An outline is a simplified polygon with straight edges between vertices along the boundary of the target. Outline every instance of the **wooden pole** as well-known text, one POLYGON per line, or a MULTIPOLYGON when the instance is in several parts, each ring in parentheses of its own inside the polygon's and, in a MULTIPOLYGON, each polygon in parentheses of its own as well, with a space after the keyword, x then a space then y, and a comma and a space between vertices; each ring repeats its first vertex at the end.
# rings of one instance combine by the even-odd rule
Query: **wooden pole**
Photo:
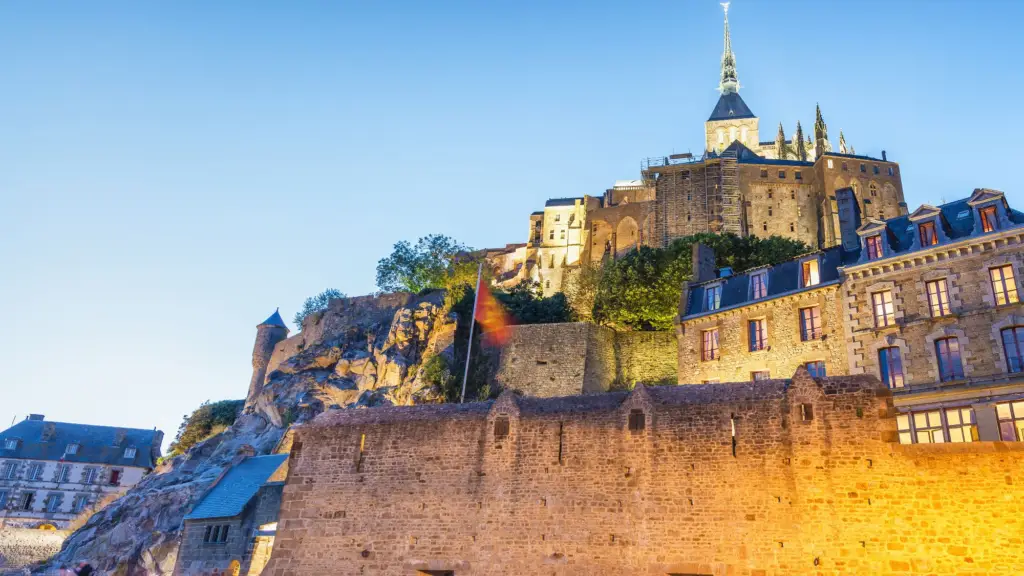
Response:
POLYGON ((479 292, 482 273, 483 260, 478 267, 478 276, 475 287, 473 308, 471 316, 470 327, 467 349, 466 362, 464 372, 464 377, 461 390, 460 403, 464 403, 466 389, 470 364, 471 353, 473 341, 473 336, 475 324, 475 315, 479 296, 479 292))

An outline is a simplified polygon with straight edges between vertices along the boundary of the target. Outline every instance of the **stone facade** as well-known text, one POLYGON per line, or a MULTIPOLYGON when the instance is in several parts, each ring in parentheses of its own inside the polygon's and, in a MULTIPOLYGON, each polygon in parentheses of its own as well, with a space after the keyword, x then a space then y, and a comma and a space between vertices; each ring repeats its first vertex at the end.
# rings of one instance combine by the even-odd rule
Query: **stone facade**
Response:
POLYGON ((673 332, 616 332, 609 328, 583 322, 512 326, 508 343, 500 349, 490 351, 497 356, 492 381, 499 386, 537 397, 555 397, 607 391, 612 388, 631 385, 638 382, 659 383, 676 381, 676 338, 673 332))
POLYGON ((69 532, 63 531, 14 528, 0 528, 0 575, 7 570, 15 570, 46 559, 59 552, 62 544, 69 532))
POLYGON ((763 576, 839 574, 1024 574, 1019 523, 1024 444, 989 442, 942 446, 897 444, 891 397, 872 377, 841 377, 815 381, 801 370, 788 382, 658 387, 560 399, 517 398, 507 393, 495 402, 329 412, 296 430, 283 497, 277 545, 265 573, 272 576, 453 574, 457 576, 512 574, 591 575, 604 574, 763 576))

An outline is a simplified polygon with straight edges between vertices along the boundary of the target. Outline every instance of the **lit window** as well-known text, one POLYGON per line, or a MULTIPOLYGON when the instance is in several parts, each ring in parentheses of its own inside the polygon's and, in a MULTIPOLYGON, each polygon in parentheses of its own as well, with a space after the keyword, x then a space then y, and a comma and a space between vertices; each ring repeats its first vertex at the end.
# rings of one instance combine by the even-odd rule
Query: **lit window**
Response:
POLYGON ((778 173, 778 178, 783 179, 787 178, 786 177, 786 171, 784 170, 779 170, 778 173))
POLYGON ((132 459, 136 457, 137 450, 133 447, 130 447, 125 449, 124 454, 124 458, 127 459, 132 459))
POLYGON ((748 137, 748 127, 744 126, 742 127, 741 128, 741 141, 746 142, 748 137))
POLYGON ((905 384, 903 367, 899 348, 894 346, 883 348, 879 350, 879 362, 881 378, 884 383, 890 388, 903 388, 905 384))
POLYGON ((941 418, 941 411, 935 410, 933 411, 913 413, 914 438, 916 443, 945 443, 945 436, 943 430, 941 418))
POLYGON ((1017 402, 997 404, 996 408, 1000 431, 1000 436, 1003 441, 1024 441, 1024 401, 1017 401, 1017 402))
POLYGON ((804 287, 818 285, 820 282, 818 262, 816 258, 815 259, 807 260, 802 263, 802 281, 804 287))
POLYGON ((995 299, 996 305, 1003 305, 1009 303, 1018 303, 1018 297, 1014 274, 1012 266, 1008 265, 1002 266, 990 269, 990 275, 993 292, 995 299))
POLYGON ((980 210, 980 216, 983 232, 991 232, 998 229, 996 213, 996 206, 988 206, 980 210))
POLYGON ((1016 327, 1005 328, 1001 330, 1002 340, 1007 363, 1007 370, 1011 373, 1016 373, 1024 371, 1024 326, 1014 326, 1016 327))
POLYGON ((872 301, 875 323, 876 327, 884 327, 889 326, 895 323, 893 300, 891 291, 877 292, 872 294, 872 301))
POLYGON ((873 260, 881 258, 883 254, 881 235, 873 235, 865 239, 865 242, 867 250, 867 255, 869 260, 873 260))
POLYGON ((748 322, 749 350, 754 351, 764 350, 767 346, 767 332, 765 319, 749 320, 748 322))
POLYGON ((918 225, 920 243, 921 242, 921 247, 934 245, 938 243, 938 240, 934 222, 926 222, 918 225))
POLYGON ((729 138, 730 142, 735 141, 736 139, 737 133, 737 129, 734 127, 730 127, 729 132, 729 138))
POLYGON ((722 288, 720 284, 718 284, 707 287, 705 297, 705 311, 710 311, 720 309, 721 295, 722 288))
POLYGON ((935 346, 940 378, 942 382, 963 379, 964 375, 961 354, 958 339, 954 337, 935 340, 935 346))
POLYGON ((755 371, 751 373, 751 378, 753 382, 765 381, 770 379, 770 371, 755 371))
POLYGON ((751 289, 751 298, 756 300, 757 299, 765 298, 767 295, 767 271, 763 271, 750 275, 751 289))
POLYGON ((977 428, 975 424, 973 410, 970 408, 954 408, 945 410, 946 426, 950 442, 958 443, 978 441, 978 437, 977 428))
POLYGON ((811 362, 807 362, 805 366, 810 376, 816 378, 821 378, 826 377, 826 369, 824 361, 813 361, 811 362))
POLYGON ((801 341, 807 341, 814 340, 820 338, 822 334, 820 311, 819 307, 800 308, 800 319, 801 341))
POLYGON ((827 160, 827 165, 829 169, 833 169, 834 167, 832 158, 827 160))
POLYGON ((702 349, 701 356, 703 361, 708 361, 717 359, 719 356, 719 333, 717 329, 713 329, 711 330, 706 330, 702 332, 702 349))
POLYGON ((720 129, 718 130, 717 131, 718 141, 720 144, 724 143, 724 131, 720 129))
POLYGON ((73 455, 77 454, 79 448, 79 444, 73 443, 66 446, 65 454, 69 455, 73 455))
POLYGON ((932 317, 941 317, 949 314, 950 312, 947 282, 945 279, 930 281, 926 283, 927 293, 930 311, 932 317))

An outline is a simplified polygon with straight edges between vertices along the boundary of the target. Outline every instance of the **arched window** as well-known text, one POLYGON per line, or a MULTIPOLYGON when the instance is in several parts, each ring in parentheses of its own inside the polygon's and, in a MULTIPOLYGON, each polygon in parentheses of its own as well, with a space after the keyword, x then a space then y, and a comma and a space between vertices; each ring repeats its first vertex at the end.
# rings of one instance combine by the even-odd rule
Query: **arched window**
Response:
POLYGON ((748 137, 748 127, 744 126, 741 129, 741 140, 742 142, 746 142, 748 137))
POLYGON ((871 197, 876 197, 877 195, 877 188, 874 182, 869 185, 869 192, 871 197))
POLYGON ((737 133, 737 129, 735 127, 731 127, 729 130, 729 137, 730 143, 735 140, 736 140, 737 133))
POLYGON ((718 129, 717 132, 718 141, 720 144, 724 143, 724 132, 722 129, 718 129))

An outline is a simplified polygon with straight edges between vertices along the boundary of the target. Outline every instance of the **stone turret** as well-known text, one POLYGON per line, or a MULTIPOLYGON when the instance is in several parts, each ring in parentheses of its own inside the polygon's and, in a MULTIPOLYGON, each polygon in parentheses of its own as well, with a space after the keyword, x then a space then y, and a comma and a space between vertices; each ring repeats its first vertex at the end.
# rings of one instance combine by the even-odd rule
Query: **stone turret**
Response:
POLYGON ((828 140, 827 127, 820 110, 820 106, 816 106, 816 116, 814 128, 814 141, 815 159, 821 158, 826 153, 832 151, 831 146, 828 140))
POLYGON ((272 354, 277 343, 287 338, 289 330, 277 310, 271 316, 257 326, 257 334, 254 346, 252 359, 253 371, 249 389, 245 404, 245 411, 248 412, 252 410, 257 398, 262 391, 265 382, 267 367, 272 354))
POLYGON ((804 137, 800 123, 798 120, 796 128, 795 135, 793 139, 793 143, 795 148, 796 159, 802 161, 807 161, 807 156, 806 147, 803 139, 804 137))

